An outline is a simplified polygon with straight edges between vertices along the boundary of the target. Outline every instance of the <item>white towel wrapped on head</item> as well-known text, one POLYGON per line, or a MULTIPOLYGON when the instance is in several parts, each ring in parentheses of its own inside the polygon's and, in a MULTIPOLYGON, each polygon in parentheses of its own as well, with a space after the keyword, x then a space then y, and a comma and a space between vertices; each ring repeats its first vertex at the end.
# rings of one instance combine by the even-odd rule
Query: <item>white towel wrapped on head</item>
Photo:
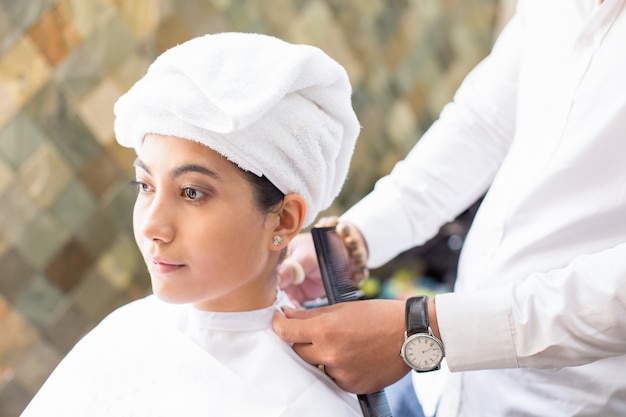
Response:
POLYGON ((307 45, 295 45, 267 35, 239 33, 222 33, 198 37, 170 49, 157 58, 145 74, 115 105, 115 134, 120 145, 139 149, 146 134, 155 133, 174 136, 199 142, 218 152, 245 170, 260 176, 265 175, 282 193, 297 193, 303 196, 308 205, 305 226, 310 225, 318 214, 329 206, 339 193, 345 180, 360 127, 351 104, 351 87, 345 69, 318 48, 307 45))

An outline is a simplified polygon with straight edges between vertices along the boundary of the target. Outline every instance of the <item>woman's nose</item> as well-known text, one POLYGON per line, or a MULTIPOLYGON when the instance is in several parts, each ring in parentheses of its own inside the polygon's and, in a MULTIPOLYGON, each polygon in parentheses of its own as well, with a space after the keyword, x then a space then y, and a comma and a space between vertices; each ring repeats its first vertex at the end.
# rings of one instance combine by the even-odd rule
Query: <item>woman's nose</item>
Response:
POLYGON ((144 199, 140 196, 135 205, 134 214, 134 222, 137 230, 143 237, 154 241, 169 242, 173 240, 175 233, 175 229, 174 208, 170 202, 157 192, 149 199, 144 199))

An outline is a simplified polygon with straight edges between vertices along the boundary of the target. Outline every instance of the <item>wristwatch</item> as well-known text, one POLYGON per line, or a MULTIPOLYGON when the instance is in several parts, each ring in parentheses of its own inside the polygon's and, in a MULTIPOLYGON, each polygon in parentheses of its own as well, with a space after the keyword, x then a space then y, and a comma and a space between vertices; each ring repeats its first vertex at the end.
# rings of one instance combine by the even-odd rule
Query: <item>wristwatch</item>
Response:
POLYGON ((428 296, 418 296, 409 298, 406 302, 406 326, 405 339, 401 349, 401 356, 408 365, 417 372, 424 372, 436 370, 440 368, 440 364, 444 356, 443 344, 438 338, 434 336, 429 326, 428 311, 428 296))

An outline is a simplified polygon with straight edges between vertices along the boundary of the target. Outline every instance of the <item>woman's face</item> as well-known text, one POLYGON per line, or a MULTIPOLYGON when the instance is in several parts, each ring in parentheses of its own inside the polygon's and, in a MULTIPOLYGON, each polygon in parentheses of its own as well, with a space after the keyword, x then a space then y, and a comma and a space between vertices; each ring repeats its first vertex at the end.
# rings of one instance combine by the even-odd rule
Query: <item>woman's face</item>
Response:
POLYGON ((214 311, 243 311, 267 307, 273 302, 276 291, 274 271, 280 252, 272 248, 273 230, 278 221, 275 214, 264 214, 255 208, 252 189, 239 168, 208 147, 189 140, 149 133, 144 141, 135 164, 138 193, 133 216, 135 239, 149 269, 154 293, 165 301, 173 303, 193 303, 197 308, 214 311))

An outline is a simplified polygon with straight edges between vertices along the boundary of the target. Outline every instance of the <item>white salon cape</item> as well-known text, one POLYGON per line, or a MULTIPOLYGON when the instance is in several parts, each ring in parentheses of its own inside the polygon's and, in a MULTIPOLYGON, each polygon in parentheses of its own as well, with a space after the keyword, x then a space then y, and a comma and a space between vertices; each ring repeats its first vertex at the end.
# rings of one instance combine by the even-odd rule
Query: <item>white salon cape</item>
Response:
POLYGON ((437 315, 450 371, 436 417, 587 416, 626 416, 626 0, 519 0, 516 13, 497 41, 491 54, 470 73, 451 102, 445 107, 439 119, 391 174, 378 182, 373 192, 342 217, 359 225, 369 243, 371 267, 382 264, 404 250, 423 243, 487 191, 462 250, 455 292, 436 297, 437 315))
POLYGON ((188 305, 167 304, 152 296, 131 303, 115 311, 80 341, 58 366, 23 413, 22 417, 184 417, 270 416, 279 417, 362 416, 356 397, 339 389, 332 380, 315 367, 302 361, 288 344, 281 341, 271 328, 272 315, 287 299, 280 291, 275 305, 266 309, 248 312, 222 313, 199 311, 188 305))

